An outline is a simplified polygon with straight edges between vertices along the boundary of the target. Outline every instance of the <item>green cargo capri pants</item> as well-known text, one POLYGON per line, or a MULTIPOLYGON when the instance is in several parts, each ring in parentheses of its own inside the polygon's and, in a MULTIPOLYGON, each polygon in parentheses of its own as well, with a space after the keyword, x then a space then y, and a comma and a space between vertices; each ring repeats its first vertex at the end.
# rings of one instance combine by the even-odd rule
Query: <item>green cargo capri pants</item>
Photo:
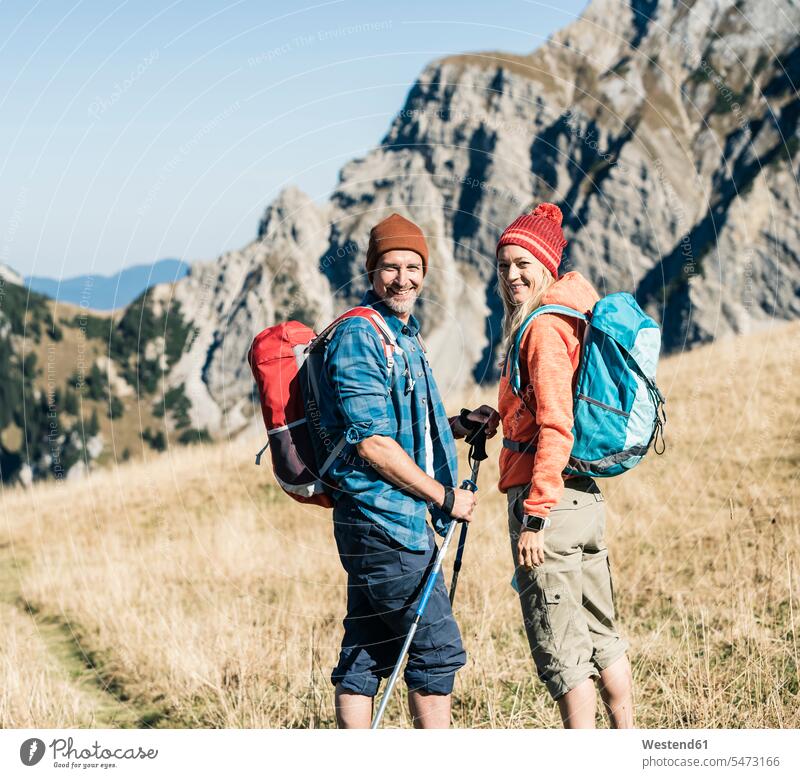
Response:
POLYGON ((508 525, 515 570, 515 580, 519 595, 527 637, 539 677, 556 700, 588 678, 596 678, 627 651, 628 643, 617 633, 608 550, 604 540, 605 522, 605 506, 602 494, 592 478, 577 477, 566 480, 563 496, 550 512, 551 526, 544 530, 544 563, 530 571, 517 565, 517 546, 523 513, 523 503, 531 489, 529 485, 513 487, 508 491, 508 525))

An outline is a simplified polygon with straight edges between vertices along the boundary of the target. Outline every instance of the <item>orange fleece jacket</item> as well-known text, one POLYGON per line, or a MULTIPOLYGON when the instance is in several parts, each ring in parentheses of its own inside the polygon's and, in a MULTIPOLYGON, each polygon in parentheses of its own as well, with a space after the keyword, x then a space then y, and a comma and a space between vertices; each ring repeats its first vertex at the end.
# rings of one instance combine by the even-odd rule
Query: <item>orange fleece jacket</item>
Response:
MULTIPOLYGON (((522 442, 535 441, 529 452, 518 453, 503 447, 500 457, 500 492, 506 492, 512 487, 530 483, 530 490, 524 508, 526 513, 546 517, 563 494, 564 482, 563 470, 567 466, 573 443, 573 396, 585 325, 582 321, 557 314, 545 314, 533 320, 522 338, 520 357, 522 398, 514 395, 505 371, 500 381, 498 409, 501 416, 503 437, 522 442)), ((585 313, 592 308, 599 297, 592 285, 578 272, 569 272, 553 284, 542 300, 542 304, 561 304, 585 313)))

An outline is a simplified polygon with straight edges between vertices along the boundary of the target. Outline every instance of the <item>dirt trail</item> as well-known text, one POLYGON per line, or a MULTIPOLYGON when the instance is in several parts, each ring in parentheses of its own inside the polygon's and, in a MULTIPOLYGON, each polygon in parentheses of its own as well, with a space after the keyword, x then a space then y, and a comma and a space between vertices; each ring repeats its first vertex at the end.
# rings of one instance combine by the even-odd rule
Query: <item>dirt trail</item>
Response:
POLYGON ((123 691, 118 684, 103 678, 91 655, 81 643, 79 635, 69 622, 60 616, 40 613, 22 597, 20 584, 25 565, 13 558, 7 547, 0 549, 0 601, 8 603, 32 619, 38 639, 69 680, 86 700, 92 712, 93 718, 91 726, 95 728, 145 728, 157 726, 164 717, 163 712, 153 709, 144 709, 127 700, 123 691))

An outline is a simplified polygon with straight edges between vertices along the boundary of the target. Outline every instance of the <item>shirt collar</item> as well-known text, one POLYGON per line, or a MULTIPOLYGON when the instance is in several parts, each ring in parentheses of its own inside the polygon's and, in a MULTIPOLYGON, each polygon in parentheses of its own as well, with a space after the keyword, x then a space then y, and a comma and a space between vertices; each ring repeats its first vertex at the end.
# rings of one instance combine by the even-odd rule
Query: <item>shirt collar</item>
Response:
POLYGON ((395 334, 402 333, 414 337, 420 332, 420 326, 418 321, 413 314, 409 317, 408 323, 404 324, 396 315, 378 296, 373 289, 368 289, 361 302, 361 306, 368 306, 373 308, 381 314, 389 326, 395 334))

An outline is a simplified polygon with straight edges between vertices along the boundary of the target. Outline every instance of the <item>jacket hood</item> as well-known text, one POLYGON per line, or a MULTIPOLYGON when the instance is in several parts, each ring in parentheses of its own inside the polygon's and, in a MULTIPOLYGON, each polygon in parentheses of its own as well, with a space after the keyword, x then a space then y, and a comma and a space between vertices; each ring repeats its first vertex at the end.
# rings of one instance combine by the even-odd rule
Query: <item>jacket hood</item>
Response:
POLYGON ((577 310, 583 313, 592 309, 600 297, 589 281, 577 271, 570 271, 556 281, 545 294, 541 301, 541 305, 554 304, 563 305, 577 310))

